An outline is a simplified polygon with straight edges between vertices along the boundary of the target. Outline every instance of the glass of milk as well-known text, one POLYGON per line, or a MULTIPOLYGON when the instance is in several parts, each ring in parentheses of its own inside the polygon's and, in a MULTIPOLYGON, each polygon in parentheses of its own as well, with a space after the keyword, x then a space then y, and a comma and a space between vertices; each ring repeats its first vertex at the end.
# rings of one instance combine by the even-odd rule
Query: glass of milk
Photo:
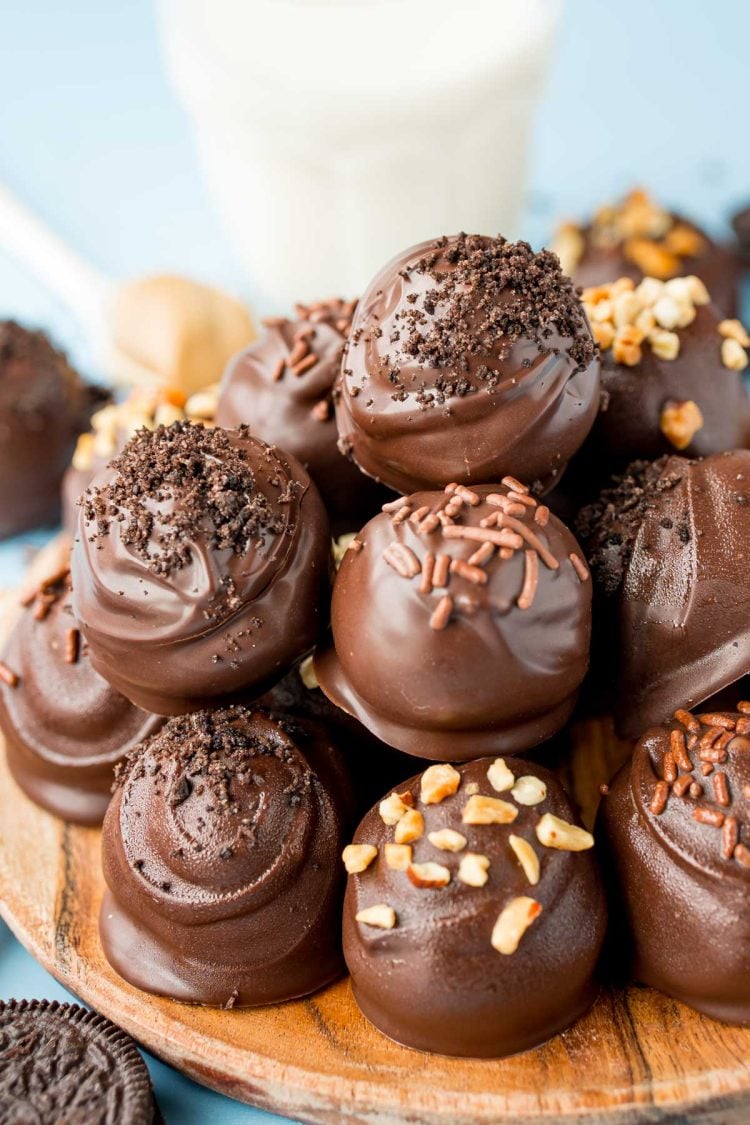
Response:
POLYGON ((460 230, 514 235, 524 195, 532 118, 548 69, 561 0, 159 0, 162 37, 171 76, 192 120, 204 173, 263 312, 286 312, 294 301, 357 294, 389 256, 423 239, 460 230))

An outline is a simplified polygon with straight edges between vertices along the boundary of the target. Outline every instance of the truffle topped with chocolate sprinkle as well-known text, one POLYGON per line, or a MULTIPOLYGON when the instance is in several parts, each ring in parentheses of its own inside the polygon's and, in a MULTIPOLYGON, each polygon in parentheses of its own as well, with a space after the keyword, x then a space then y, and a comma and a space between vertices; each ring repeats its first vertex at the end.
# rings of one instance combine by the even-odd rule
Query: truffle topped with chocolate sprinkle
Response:
POLYGON ((626 964, 630 962, 635 979, 653 986, 713 1017, 733 1023, 750 1023, 750 913, 747 906, 750 889, 750 703, 740 702, 736 711, 693 713, 679 708, 671 721, 648 730, 637 744, 632 758, 618 775, 601 805, 598 834, 605 839, 613 883, 612 907, 617 919, 612 932, 620 935, 626 964))
POLYGON ((311 648, 325 622, 330 548, 327 519, 316 488, 296 460, 252 437, 245 426, 234 432, 178 421, 171 426, 139 431, 84 494, 72 559, 74 611, 89 645, 94 668, 135 704, 162 715, 196 709, 203 701, 241 691, 260 693, 311 648))
POLYGON ((409 1047, 460 1056, 500 1057, 533 1047, 569 1025, 589 1007, 596 993, 595 969, 604 938, 606 918, 604 896, 592 850, 595 840, 581 825, 557 779, 543 767, 513 758, 482 759, 458 765, 437 764, 391 791, 367 815, 341 857, 349 875, 344 911, 344 950, 356 1000, 367 1017, 384 1033, 409 1047))
POLYGON ((246 422, 256 435, 289 451, 307 468, 320 491, 336 534, 360 527, 389 496, 338 451, 333 399, 333 390, 356 302, 339 299, 295 306, 296 318, 270 317, 263 322, 265 330, 261 338, 231 360, 222 382, 217 414, 218 424, 231 429, 246 422))
POLYGON ((321 688, 332 701, 356 717, 381 740, 403 751, 427 758, 470 759, 487 752, 528 750, 560 729, 570 714, 589 661, 591 581, 579 547, 569 530, 512 477, 499 484, 470 488, 452 483, 442 492, 418 493, 390 503, 350 543, 335 581, 332 608, 332 646, 316 650, 315 667, 321 688))
POLYGON ((304 995, 330 982, 342 971, 339 934, 342 874, 337 862, 349 821, 351 798, 343 765, 320 726, 304 720, 284 721, 240 706, 174 718, 130 756, 119 772, 118 785, 105 821, 102 844, 103 870, 109 889, 103 901, 100 926, 104 952, 115 969, 132 984, 147 991, 190 1002, 229 1007, 274 1003, 304 995))
POLYGON ((589 327, 573 284, 562 274, 556 257, 548 252, 534 253, 527 243, 464 234, 427 242, 408 250, 389 263, 371 283, 354 316, 335 403, 341 450, 351 455, 366 472, 401 492, 459 483, 479 483, 511 473, 528 483, 539 481, 545 486, 558 476, 589 431, 599 404, 599 365, 589 327))
POLYGON ((750 627, 747 610, 750 599, 749 543, 750 539, 750 450, 716 454, 698 462, 672 455, 653 463, 637 463, 580 516, 577 526, 598 588, 604 597, 602 612, 611 616, 602 659, 615 666, 611 675, 617 686, 615 713, 622 734, 634 737, 651 723, 663 721, 679 706, 692 707, 734 683, 750 671, 750 627))

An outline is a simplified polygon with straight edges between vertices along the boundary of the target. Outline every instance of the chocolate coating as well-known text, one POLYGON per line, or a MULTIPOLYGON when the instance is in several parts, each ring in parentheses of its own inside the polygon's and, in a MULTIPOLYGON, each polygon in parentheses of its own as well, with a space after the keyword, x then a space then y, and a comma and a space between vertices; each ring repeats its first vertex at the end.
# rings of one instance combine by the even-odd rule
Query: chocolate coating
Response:
POLYGON ((38 526, 52 526, 58 521, 60 513, 60 484, 78 435, 86 428, 91 411, 104 396, 102 392, 85 384, 68 362, 63 352, 55 348, 44 333, 29 331, 13 321, 0 322, 0 540, 38 526))
POLYGON ((687 730, 679 721, 648 730, 636 746, 632 761, 623 767, 600 806, 596 838, 604 843, 612 885, 613 934, 621 964, 629 965, 634 977, 711 1016, 730 1023, 750 1024, 750 825, 747 795, 750 784, 750 720, 737 712, 699 717, 687 730), (691 768, 675 770, 669 759, 675 730, 691 768), (703 776, 701 746, 711 742, 718 758, 709 777, 703 776), (678 795, 673 782, 663 782, 674 773, 700 787, 700 793, 678 795), (657 786, 662 784, 668 793, 662 812, 657 786), (725 732, 719 721, 736 727, 725 732), (720 790, 722 776, 727 793, 720 790))
POLYGON ((133 703, 158 714, 178 714, 238 692, 260 694, 312 647, 327 621, 330 554, 328 523, 320 497, 305 470, 292 458, 250 436, 248 430, 224 431, 182 422, 153 431, 139 431, 116 461, 93 482, 79 516, 79 532, 72 551, 74 613, 90 646, 93 667, 133 703))
POLYGON ((700 462, 674 456, 634 467, 619 485, 603 493, 600 501, 583 512, 578 526, 603 600, 602 614, 611 614, 611 626, 602 660, 618 655, 612 675, 616 683, 616 716, 619 732, 631 738, 653 723, 664 721, 679 707, 692 707, 732 684, 750 670, 750 630, 747 608, 750 603, 750 571, 747 564, 750 529, 750 450, 716 454, 700 462))
POLYGON ((357 308, 337 390, 336 415, 341 447, 367 473, 400 492, 441 487, 450 482, 483 483, 509 473, 548 488, 587 436, 599 404, 599 367, 586 320, 570 281, 563 276, 553 254, 534 254, 528 245, 485 237, 463 235, 426 242, 408 250, 389 262, 371 283, 357 308))
POLYGON ((495 751, 526 751, 558 731, 569 717, 589 660, 591 585, 584 565, 580 577, 570 557, 581 551, 569 530, 552 515, 544 525, 536 520, 537 503, 529 496, 525 505, 508 499, 514 489, 505 484, 479 486, 462 502, 448 492, 418 493, 404 500, 401 511, 382 513, 367 524, 347 551, 335 581, 332 606, 332 646, 316 650, 315 667, 322 690, 334 703, 356 717, 377 737, 403 751, 426 758, 464 760, 495 751), (441 555, 452 568, 439 586, 423 585, 422 569, 440 565, 441 555), (483 563, 468 564, 486 537, 510 545, 496 548, 483 563), (483 528, 481 522, 501 518, 501 527, 483 528), (421 523, 401 518, 407 511, 419 516, 421 523), (539 558, 533 543, 540 547, 547 561, 539 558), (407 575, 399 572, 400 559, 407 567, 407 575), (502 505, 520 514, 504 515, 502 505), (438 527, 425 532, 431 520, 438 527))
POLYGON ((437 863, 449 868, 449 885, 434 887, 414 885, 409 871, 389 868, 384 846, 394 840, 394 828, 385 824, 376 806, 358 827, 354 842, 376 846, 379 854, 364 872, 349 876, 344 909, 344 952, 358 1006, 380 1031, 402 1044, 422 1050, 467 1057, 502 1057, 536 1046, 571 1024, 589 1008, 597 992, 595 972, 606 929, 605 901, 593 852, 556 850, 542 845, 534 833, 542 815, 550 813, 569 823, 577 822, 569 800, 553 775, 538 765, 512 758, 504 763, 516 777, 538 777, 546 788, 544 800, 532 806, 516 803, 511 792, 498 793, 488 781, 489 759, 459 765, 459 790, 439 803, 426 805, 420 798, 420 777, 412 778, 398 793, 407 792, 424 819, 424 834, 412 844, 412 864, 437 863), (493 930, 501 912, 514 898, 531 898, 541 910, 522 935, 515 951, 502 953, 492 945, 493 930), (468 785, 477 785, 479 794, 504 800, 518 813, 509 824, 464 824, 461 814, 469 801, 468 785), (468 852, 489 859, 488 880, 482 887, 461 882, 458 865, 468 852), (539 862, 538 882, 533 886, 512 849, 510 835, 526 840, 539 862), (359 912, 380 903, 395 910, 395 927, 386 930, 355 919, 359 912), (458 853, 439 849, 427 836, 445 828, 460 834, 467 843, 458 853))
POLYGON ((750 262, 750 205, 734 215, 732 219, 732 226, 737 239, 739 254, 742 263, 746 268, 750 262))
POLYGON ((599 413, 590 436, 580 454, 589 470, 595 465, 599 479, 611 473, 621 472, 635 459, 654 459, 677 450, 661 429, 661 415, 666 403, 692 401, 699 407, 703 422, 688 444, 679 450, 684 456, 699 457, 747 446, 750 441, 750 404, 741 372, 730 370, 721 361, 721 337, 718 326, 723 317, 714 306, 697 307, 695 320, 685 328, 675 330, 680 342, 680 354, 674 359, 660 359, 648 344, 643 345, 641 362, 631 367, 616 363, 610 350, 602 351, 602 383, 605 407, 599 413))
POLYGON ((559 230, 552 242, 552 249, 560 255, 565 270, 581 288, 605 284, 621 277, 631 277, 637 284, 647 275, 655 275, 663 279, 694 274, 702 279, 718 308, 727 316, 736 316, 739 280, 737 260, 732 250, 713 241, 703 229, 682 215, 665 209, 642 190, 634 190, 619 201, 602 208, 584 225, 566 224, 559 230))
POLYGON ((132 705, 93 670, 85 646, 79 643, 66 580, 45 589, 55 600, 41 621, 37 619, 44 604, 39 599, 25 611, 11 635, 2 658, 19 680, 15 687, 0 683, 0 725, 6 740, 8 764, 17 783, 34 802, 63 819, 86 825, 100 825, 110 800, 116 764, 140 741, 158 730, 163 720, 132 705))
POLYGON ((9 1000, 0 1002, 0 1101, 4 1121, 10 1125, 55 1122, 82 1125, 150 1125, 163 1120, 155 1105, 149 1071, 134 1042, 124 1031, 102 1016, 78 1005, 42 1000, 9 1000))
POLYGON ((217 413, 217 424, 231 429, 246 423, 260 438, 289 452, 305 466, 321 492, 335 535, 361 527, 390 496, 339 452, 333 406, 333 386, 341 365, 341 358, 355 302, 330 302, 318 305, 312 311, 302 307, 298 319, 275 318, 268 322, 263 336, 231 361, 223 378, 217 413), (293 360, 304 368, 298 375, 291 365, 293 360))
POLYGON ((319 728, 308 722, 281 723, 260 712, 235 707, 173 719, 128 760, 105 820, 102 841, 103 870, 108 887, 101 909, 100 930, 104 953, 117 972, 137 988, 183 1001, 214 1006, 250 1006, 280 1002, 311 993, 341 974, 340 925, 342 874, 338 858, 347 828, 348 789, 340 760, 319 728))

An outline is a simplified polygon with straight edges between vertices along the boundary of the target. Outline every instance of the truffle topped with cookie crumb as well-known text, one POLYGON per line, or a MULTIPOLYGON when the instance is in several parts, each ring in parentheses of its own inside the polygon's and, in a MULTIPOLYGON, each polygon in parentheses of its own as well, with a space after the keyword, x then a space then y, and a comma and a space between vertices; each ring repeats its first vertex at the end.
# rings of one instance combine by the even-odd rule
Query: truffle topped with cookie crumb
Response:
POLYGON ((327 622, 330 552, 328 521, 316 487, 295 459, 251 436, 247 428, 230 431, 184 421, 137 432, 124 450, 84 493, 71 561, 74 612, 89 646, 94 669, 135 704, 158 714, 177 714, 197 709, 207 701, 243 692, 247 698, 262 693, 311 649, 327 622))
POLYGON ((332 645, 316 651, 315 665, 320 686, 330 700, 360 720, 376 737, 400 750, 423 757, 465 760, 487 753, 525 751, 557 732, 569 717, 588 664, 591 615, 591 583, 582 552, 570 531, 518 481, 507 476, 501 483, 470 488, 452 483, 440 492, 422 492, 391 502, 350 542, 335 581, 332 608, 332 645))
POLYGON ((355 311, 335 403, 340 448, 367 473, 400 492, 442 487, 453 480, 463 484, 482 483, 511 473, 539 491, 551 486, 586 437, 599 406, 599 364, 591 334, 573 283, 562 274, 556 257, 548 252, 534 253, 527 243, 466 234, 429 241, 405 251, 388 264, 371 283, 355 311))
POLYGON ((436 764, 388 794, 367 815, 341 857, 349 876, 344 912, 344 951, 358 1005, 379 1030, 398 1042, 422 1050, 468 1057, 502 1057, 536 1046, 575 1021, 591 1004, 597 991, 595 972, 607 922, 604 898, 593 853, 594 837, 582 827, 555 775, 537 765, 515 758, 486 758, 459 765, 436 764))
POLYGON ((217 413, 217 423, 229 429, 246 423, 257 436, 290 452, 304 465, 317 485, 327 509, 334 534, 349 532, 364 524, 389 495, 339 452, 334 414, 334 384, 340 370, 342 353, 357 302, 334 299, 295 307, 295 317, 270 317, 263 320, 264 334, 232 360, 223 378, 217 413))
POLYGON ((625 964, 631 964, 634 977, 717 1019, 738 1025, 750 1022, 750 702, 738 702, 736 711, 691 712, 678 708, 669 722, 648 730, 637 744, 632 758, 618 774, 600 808, 597 836, 603 841, 613 883, 612 910, 625 964))

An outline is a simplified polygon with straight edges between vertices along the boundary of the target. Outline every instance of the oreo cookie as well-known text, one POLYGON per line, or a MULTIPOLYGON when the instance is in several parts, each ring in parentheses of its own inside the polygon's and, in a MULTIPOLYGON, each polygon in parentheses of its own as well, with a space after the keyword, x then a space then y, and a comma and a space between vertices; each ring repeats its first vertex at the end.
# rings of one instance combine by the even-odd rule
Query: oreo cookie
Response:
POLYGON ((80 1125, 156 1125, 161 1119, 155 1104, 148 1070, 131 1037, 102 1016, 78 1005, 40 1000, 0 1001, 0 1122, 4 1125, 29 1125, 50 1122, 80 1125))

